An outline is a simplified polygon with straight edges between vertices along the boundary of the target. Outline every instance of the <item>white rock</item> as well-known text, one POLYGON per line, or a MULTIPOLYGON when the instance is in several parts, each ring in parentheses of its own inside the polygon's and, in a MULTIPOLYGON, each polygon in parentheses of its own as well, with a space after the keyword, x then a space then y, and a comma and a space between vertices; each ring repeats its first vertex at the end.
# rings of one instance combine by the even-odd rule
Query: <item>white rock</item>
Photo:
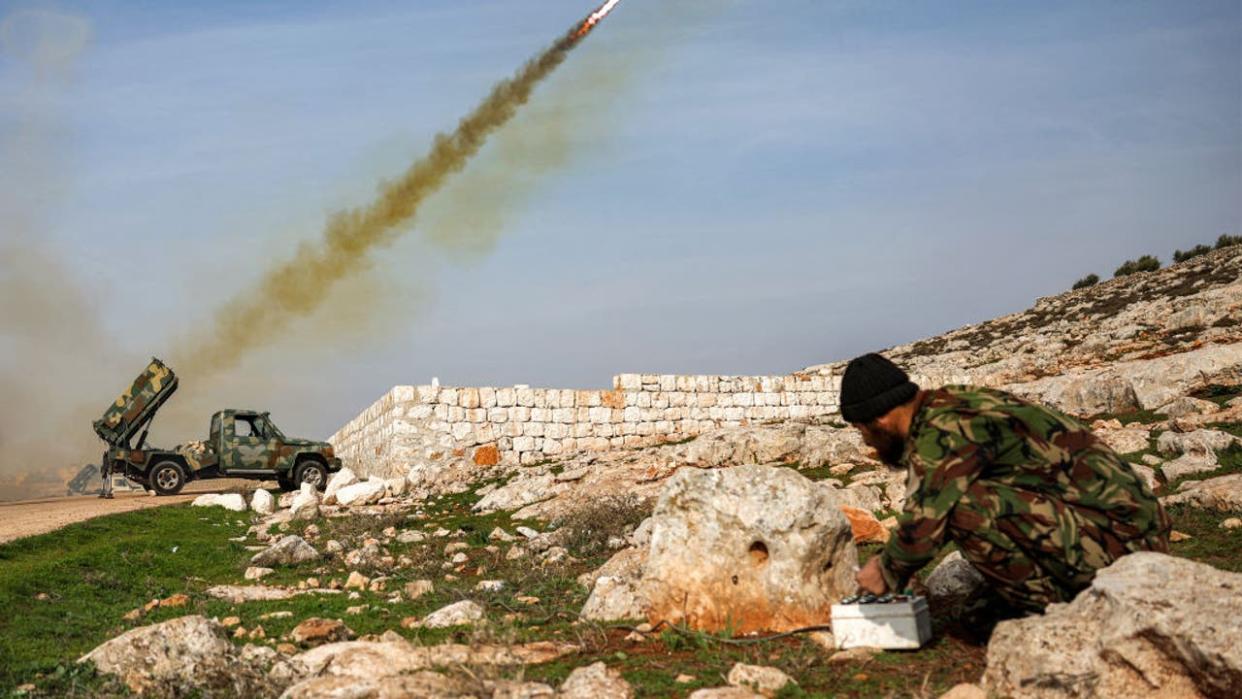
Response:
POLYGON ((305 520, 314 519, 319 516, 320 493, 315 486, 309 483, 302 483, 290 507, 290 512, 293 519, 305 520))
POLYGON ((1168 456, 1173 456, 1181 454, 1190 454, 1203 456, 1214 455, 1214 452, 1226 449, 1239 441, 1236 437, 1224 432, 1216 430, 1199 429, 1189 432, 1182 433, 1170 431, 1162 433, 1157 441, 1157 448, 1159 452, 1168 456))
POLYGON ((385 483, 389 494, 395 497, 399 497, 405 493, 407 488, 407 480, 404 478, 392 478, 386 480, 385 483))
POLYGON ((1167 481, 1171 482, 1183 476, 1214 471, 1220 466, 1214 453, 1210 452, 1206 454, 1186 453, 1173 460, 1167 462, 1162 465, 1161 470, 1167 481))
POLYGON ((270 568, 254 566, 248 567, 244 573, 244 580, 258 580, 274 573, 274 569, 270 568))
POLYGON ((211 507, 218 506, 234 512, 243 512, 247 510, 247 504, 244 498, 241 494, 206 494, 198 497, 190 504, 195 507, 211 507))
POLYGON ((705 688, 696 690, 688 695, 688 699, 762 699, 763 695, 746 688, 729 686, 725 687, 705 688))
POLYGON ((275 500, 271 493, 264 489, 257 489, 252 496, 250 506, 253 511, 261 515, 269 515, 273 513, 275 508, 275 500))
POLYGON ((343 506, 357 506, 374 504, 384 497, 386 493, 386 485, 384 480, 380 479, 367 480, 342 487, 336 493, 336 502, 343 506))
POLYGON ((1160 499, 1166 505, 1187 505, 1195 507, 1225 511, 1242 510, 1242 474, 1231 474, 1203 480, 1186 482, 1181 485, 1177 493, 1160 499))
POLYGON ((618 671, 610 669, 601 661, 572 671, 561 686, 558 695, 558 699, 629 699, 634 696, 633 689, 621 676, 618 671))
POLYGON ((455 626, 475 625, 484 620, 484 611, 481 606, 471 600, 463 600, 440 609, 430 614, 419 622, 419 626, 426 628, 443 628, 455 626))
POLYGON ((1182 397, 1159 408, 1155 411, 1170 418, 1179 418, 1194 415, 1203 415, 1218 412, 1221 407, 1216 403, 1191 397, 1182 397))
POLYGON ((358 479, 354 471, 348 468, 342 468, 341 470, 331 475, 326 485, 322 500, 323 504, 337 504, 337 492, 342 488, 356 483, 358 479))
POLYGON ((1206 565, 1154 552, 1141 552, 1124 556, 1111 566, 1098 572, 1090 587, 1068 604, 1052 604, 1044 615, 999 623, 989 643, 984 685, 990 693, 1001 696, 1030 697, 1115 697, 1232 696, 1242 681, 1242 574, 1221 571, 1206 565))
POLYGON ((931 572, 926 581, 929 605, 935 613, 951 618, 958 618, 986 589, 986 581, 980 572, 961 555, 960 551, 953 551, 931 572))
POLYGON ((1102 442, 1118 454, 1127 454, 1147 450, 1150 445, 1150 431, 1140 428, 1125 428, 1113 430, 1098 430, 1094 433, 1102 442))
POLYGON ((506 588, 506 583, 502 580, 481 580, 476 584, 475 589, 479 591, 490 592, 500 592, 506 588))
POLYGON ((199 615, 192 615, 133 629, 100 645, 81 658, 79 662, 92 662, 100 672, 117 675, 133 692, 140 693, 178 688, 185 694, 207 685, 218 689, 233 688, 231 694, 245 695, 259 688, 250 687, 248 692, 238 671, 241 661, 233 645, 225 639, 223 627, 199 615))
POLYGON ((828 622, 831 604, 854 591, 857 555, 849 522, 840 511, 837 490, 809 480, 792 469, 760 466, 743 466, 713 470, 682 469, 668 481, 653 512, 650 551, 639 590, 649 605, 650 621, 683 622, 702 629, 718 630, 730 625, 737 634, 763 630, 780 631, 828 622))
POLYGON ((301 563, 319 559, 319 554, 313 547, 300 537, 295 535, 287 535, 274 544, 252 557, 251 561, 253 565, 266 567, 296 565, 301 563))
POLYGON ((645 548, 631 547, 620 551, 596 571, 578 577, 578 583, 592 591, 580 614, 585 619, 608 621, 645 618, 648 605, 640 595, 639 586, 647 553, 645 548))
POLYGON ((750 688, 767 696, 771 696, 789 684, 796 684, 792 678, 777 668, 739 663, 735 663, 728 674, 727 681, 730 685, 750 688))
POLYGON ((419 531, 411 530, 407 530, 399 533, 395 539, 400 543, 407 544, 420 543, 426 540, 426 535, 419 531))
POLYGON ((1129 465, 1131 468, 1149 488, 1153 491, 1158 487, 1160 483, 1156 476, 1154 469, 1144 464, 1130 463, 1129 465))

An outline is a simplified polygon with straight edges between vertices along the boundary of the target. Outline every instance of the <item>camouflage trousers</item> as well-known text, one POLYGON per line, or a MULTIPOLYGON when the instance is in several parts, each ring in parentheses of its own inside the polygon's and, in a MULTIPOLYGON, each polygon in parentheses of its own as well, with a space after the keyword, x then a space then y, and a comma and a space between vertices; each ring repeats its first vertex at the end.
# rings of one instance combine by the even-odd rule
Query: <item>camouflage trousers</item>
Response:
POLYGON ((1102 513, 1054 498, 977 481, 956 505, 950 521, 950 534, 964 557, 986 578, 1002 601, 1024 612, 1041 611, 1050 603, 1068 601, 1089 585, 1097 570, 1106 567, 1125 554, 1138 551, 1168 551, 1169 520, 1157 500, 1151 499, 1151 510, 1135 520, 1144 522, 1144 529, 1136 532, 1130 523, 1114 522, 1102 513), (1013 503, 1020 500, 1024 507, 1014 508, 1013 503))

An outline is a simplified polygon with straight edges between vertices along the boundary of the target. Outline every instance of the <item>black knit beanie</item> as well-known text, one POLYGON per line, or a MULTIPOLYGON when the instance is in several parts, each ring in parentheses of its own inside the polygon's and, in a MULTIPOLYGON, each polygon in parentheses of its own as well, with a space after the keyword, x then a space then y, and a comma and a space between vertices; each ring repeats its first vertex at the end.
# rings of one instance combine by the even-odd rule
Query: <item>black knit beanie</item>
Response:
POLYGON ((888 359, 876 353, 872 353, 854 359, 848 364, 842 379, 840 399, 842 416, 848 423, 867 423, 884 415, 894 408, 912 399, 918 393, 918 387, 905 372, 888 359))

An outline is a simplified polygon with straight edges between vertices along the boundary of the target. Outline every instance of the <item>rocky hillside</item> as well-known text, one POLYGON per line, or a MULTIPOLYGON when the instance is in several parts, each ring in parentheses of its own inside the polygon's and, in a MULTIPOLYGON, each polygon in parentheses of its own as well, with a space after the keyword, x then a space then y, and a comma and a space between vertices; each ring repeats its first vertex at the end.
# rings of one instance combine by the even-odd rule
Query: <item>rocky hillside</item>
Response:
MULTIPOLYGON (((1157 271, 1113 279, 1088 288, 1038 300, 1031 309, 886 350, 885 354, 928 384, 967 383, 1006 387, 1083 415, 1139 409, 1155 409, 1177 397, 1211 383, 1236 383, 1242 356, 1242 246, 1233 246, 1157 271)), ((837 376, 844 370, 844 362, 809 367, 808 373, 837 376)))

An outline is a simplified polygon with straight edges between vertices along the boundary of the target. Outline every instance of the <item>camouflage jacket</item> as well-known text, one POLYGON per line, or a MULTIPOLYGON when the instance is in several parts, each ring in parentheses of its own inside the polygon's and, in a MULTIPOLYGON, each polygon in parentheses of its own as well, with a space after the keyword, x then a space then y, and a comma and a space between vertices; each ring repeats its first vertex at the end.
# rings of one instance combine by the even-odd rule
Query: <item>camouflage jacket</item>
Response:
POLYGON ((1050 408, 1032 404, 999 390, 961 386, 950 386, 921 393, 901 462, 908 470, 907 498, 894 533, 881 556, 882 569, 890 589, 904 589, 911 575, 931 560, 947 539, 955 540, 966 553, 979 550, 1013 550, 1016 541, 1025 554, 1033 555, 1065 587, 1084 586, 1096 570, 1132 549, 1128 542, 1167 535, 1169 521, 1152 492, 1125 462, 1099 441, 1085 425, 1050 408))

